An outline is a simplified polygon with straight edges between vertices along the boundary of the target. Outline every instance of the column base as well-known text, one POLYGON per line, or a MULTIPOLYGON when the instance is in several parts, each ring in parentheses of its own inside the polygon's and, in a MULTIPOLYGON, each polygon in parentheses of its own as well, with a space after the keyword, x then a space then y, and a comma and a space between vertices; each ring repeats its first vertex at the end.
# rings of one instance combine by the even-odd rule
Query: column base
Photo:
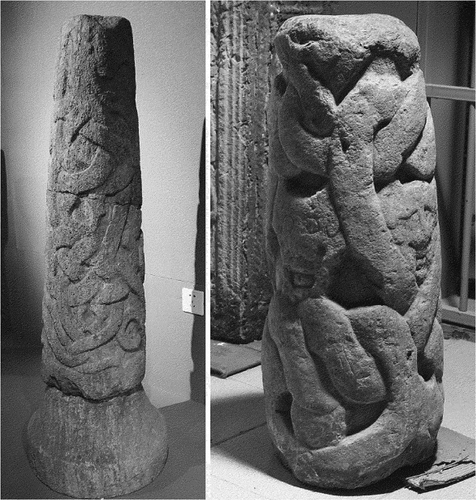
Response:
POLYGON ((138 490, 153 481, 164 467, 168 451, 165 421, 162 415, 149 401, 142 387, 134 392, 97 403, 77 396, 68 396, 55 388, 47 387, 42 405, 32 416, 28 424, 27 437, 28 446, 27 453, 30 464, 39 479, 53 490, 72 497, 85 498, 102 498, 122 495, 138 490))

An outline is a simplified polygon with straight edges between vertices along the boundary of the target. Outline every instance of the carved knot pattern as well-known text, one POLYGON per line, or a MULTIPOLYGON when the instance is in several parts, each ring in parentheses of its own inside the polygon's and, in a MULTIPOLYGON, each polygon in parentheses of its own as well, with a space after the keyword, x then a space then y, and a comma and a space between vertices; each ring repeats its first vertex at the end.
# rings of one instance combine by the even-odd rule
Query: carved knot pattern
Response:
POLYGON ((353 488, 379 480, 404 464, 417 463, 431 455, 442 416, 442 333, 438 318, 440 263, 436 192, 434 131, 431 114, 426 102, 424 79, 418 65, 419 49, 415 35, 399 21, 388 16, 300 16, 285 22, 274 41, 284 70, 275 80, 268 113, 270 144, 270 184, 267 229, 267 248, 275 286, 263 339, 263 368, 268 423, 276 446, 299 479, 319 486, 353 488))
POLYGON ((106 399, 133 389, 140 384, 144 373, 145 323, 143 242, 141 228, 141 185, 139 159, 138 121, 135 104, 134 59, 130 25, 125 19, 81 16, 72 20, 64 30, 58 64, 47 201, 47 273, 43 309, 43 375, 47 384, 56 386, 65 393, 96 400, 106 399))

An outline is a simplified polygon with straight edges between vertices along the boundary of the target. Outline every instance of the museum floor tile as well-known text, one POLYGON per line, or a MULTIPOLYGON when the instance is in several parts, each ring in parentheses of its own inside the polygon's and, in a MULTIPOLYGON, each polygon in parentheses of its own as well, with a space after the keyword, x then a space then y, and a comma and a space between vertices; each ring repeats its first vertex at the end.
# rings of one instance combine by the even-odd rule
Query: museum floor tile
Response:
MULTIPOLYGON (((390 500, 405 500, 419 497, 425 500, 469 500, 475 498, 475 476, 444 488, 429 491, 421 494, 406 488, 397 480, 383 482, 376 486, 345 493, 311 489, 299 483, 290 472, 283 467, 275 454, 266 428, 261 377, 261 367, 256 367, 224 379, 211 377, 211 465, 208 477, 208 498, 215 500, 321 500, 348 496, 355 499, 390 500)), ((445 368, 444 381, 446 402, 443 426, 475 439, 475 343, 464 340, 450 339, 445 341, 445 368)))
MULTIPOLYGON (((38 407, 43 397, 44 385, 39 376, 40 371, 41 355, 39 351, 12 351, 8 353, 2 352, 1 435, 1 499, 57 499, 65 497, 53 491, 38 480, 30 468, 24 451, 25 433, 26 425, 32 412, 38 407)), ((205 499, 205 405, 192 401, 182 403, 160 408, 167 422, 169 449, 169 454, 165 467, 156 480, 138 491, 116 498, 141 499, 205 499)))

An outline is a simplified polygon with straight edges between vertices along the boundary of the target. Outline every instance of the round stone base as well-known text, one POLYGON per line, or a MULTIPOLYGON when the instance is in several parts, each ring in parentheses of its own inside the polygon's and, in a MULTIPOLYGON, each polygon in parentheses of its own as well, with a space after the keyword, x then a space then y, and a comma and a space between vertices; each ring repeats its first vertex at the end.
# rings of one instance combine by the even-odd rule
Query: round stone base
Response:
POLYGON ((112 497, 129 493, 144 487, 158 476, 166 462, 168 449, 165 422, 160 412, 150 403, 142 387, 135 392, 96 403, 77 396, 67 396, 55 388, 47 387, 41 407, 33 414, 28 425, 28 457, 31 466, 40 480, 52 489, 72 497, 85 498, 95 498, 112 497))

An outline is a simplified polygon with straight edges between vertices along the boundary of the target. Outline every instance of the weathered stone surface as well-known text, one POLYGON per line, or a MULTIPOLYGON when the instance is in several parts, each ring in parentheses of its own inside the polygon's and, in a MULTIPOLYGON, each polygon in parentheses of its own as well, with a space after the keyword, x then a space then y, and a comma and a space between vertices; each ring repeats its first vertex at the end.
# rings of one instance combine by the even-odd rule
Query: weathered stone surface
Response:
POLYGON ((74 17, 63 29, 54 96, 55 101, 47 198, 47 269, 43 308, 43 378, 47 386, 44 404, 29 423, 29 458, 39 478, 54 489, 72 496, 99 497, 123 494, 143 486, 159 473, 165 462, 167 447, 164 422, 158 411, 149 403, 141 387, 145 366, 145 338, 144 265, 141 223, 141 188, 138 123, 135 101, 135 72, 132 33, 129 22, 121 17, 83 16, 74 17), (146 442, 143 459, 134 464, 132 459, 146 442), (133 419, 142 415, 136 424, 133 419))
POLYGON ((211 250, 212 303, 211 334, 213 339, 241 343, 260 339, 272 293, 263 243, 264 231, 266 167, 268 151, 265 111, 272 82, 279 69, 274 49, 269 50, 280 24, 287 18, 305 12, 330 13, 329 2, 302 1, 252 2, 220 1, 211 3, 211 137, 211 197, 212 201, 211 250))
POLYGON ((54 490, 76 497, 98 498, 121 495, 138 489, 151 482, 162 468, 167 458, 167 446, 157 447, 157 443, 163 443, 166 439, 165 423, 163 417, 150 403, 142 388, 132 393, 101 401, 92 401, 75 396, 68 396, 53 387, 48 387, 40 410, 34 414, 29 426, 29 459, 39 478, 54 490))
POLYGON ((443 411, 442 360, 442 331, 438 321, 440 258, 435 179, 435 149, 432 119, 425 97, 424 79, 419 66, 419 46, 415 35, 398 19, 381 15, 359 16, 299 16, 285 22, 274 41, 284 70, 276 77, 268 112, 270 151, 267 232, 267 251, 273 275, 274 295, 270 305, 263 336, 263 373, 268 425, 277 450, 298 479, 317 486, 331 488, 354 488, 378 481, 403 465, 419 463, 433 454, 443 411))

